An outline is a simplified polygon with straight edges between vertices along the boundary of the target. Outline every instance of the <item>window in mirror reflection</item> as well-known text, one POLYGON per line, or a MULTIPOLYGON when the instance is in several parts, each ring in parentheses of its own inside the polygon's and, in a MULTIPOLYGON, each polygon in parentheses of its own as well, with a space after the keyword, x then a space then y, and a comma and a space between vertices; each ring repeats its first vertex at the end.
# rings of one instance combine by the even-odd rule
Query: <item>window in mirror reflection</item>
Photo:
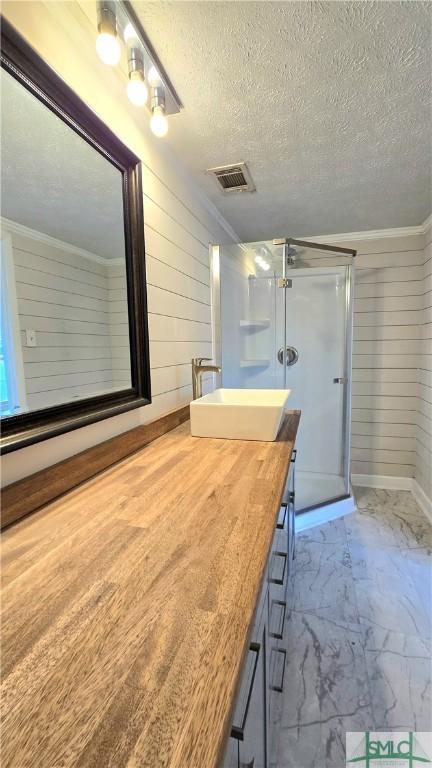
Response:
POLYGON ((52 406, 131 387, 124 232, 122 177, 121 172, 5 71, 1 70, 2 129, 1 210, 2 239, 1 244, 2 304, 0 363, 1 417, 52 406))

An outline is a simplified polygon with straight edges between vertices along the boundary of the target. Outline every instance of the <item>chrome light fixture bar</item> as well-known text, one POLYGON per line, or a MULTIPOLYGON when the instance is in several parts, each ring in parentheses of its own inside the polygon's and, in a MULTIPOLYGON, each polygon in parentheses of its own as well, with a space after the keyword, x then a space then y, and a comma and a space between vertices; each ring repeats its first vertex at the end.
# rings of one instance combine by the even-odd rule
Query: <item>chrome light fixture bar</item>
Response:
POLYGON ((105 63, 115 66, 121 57, 115 55, 118 47, 121 43, 125 47, 128 65, 128 92, 136 95, 136 101, 130 96, 132 102, 140 106, 146 103, 150 111, 154 104, 149 103, 157 90, 157 109, 162 104, 164 116, 178 113, 183 107, 179 97, 130 2, 123 0, 97 0, 98 31, 97 50, 100 57, 105 63), (150 94, 144 99, 145 89, 150 94))

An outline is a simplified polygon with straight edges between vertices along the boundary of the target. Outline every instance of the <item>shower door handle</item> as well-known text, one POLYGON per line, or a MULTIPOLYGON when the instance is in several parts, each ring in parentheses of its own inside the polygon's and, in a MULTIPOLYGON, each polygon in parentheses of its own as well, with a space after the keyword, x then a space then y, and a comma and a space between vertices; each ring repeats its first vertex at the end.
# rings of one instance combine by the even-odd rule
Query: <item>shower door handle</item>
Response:
MULTIPOLYGON (((292 346, 288 346, 285 351, 286 361, 286 366, 289 367, 297 363, 299 356, 298 350, 292 346)), ((278 351, 277 356, 278 361, 282 366, 284 363, 284 350, 282 346, 278 351)))
POLYGON ((348 381, 347 377, 337 377, 333 379, 333 383, 338 384, 346 384, 348 381))

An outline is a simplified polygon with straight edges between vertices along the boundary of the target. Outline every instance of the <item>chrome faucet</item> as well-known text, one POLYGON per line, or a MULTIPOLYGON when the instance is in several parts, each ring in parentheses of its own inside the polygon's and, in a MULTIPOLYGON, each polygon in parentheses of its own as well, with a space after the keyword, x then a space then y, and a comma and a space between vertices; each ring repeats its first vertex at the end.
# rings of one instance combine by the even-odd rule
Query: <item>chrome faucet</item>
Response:
POLYGON ((221 373, 221 369, 219 366, 211 365, 203 365, 203 361, 210 361, 211 358, 198 357, 196 358, 192 358, 192 375, 193 397, 193 401, 201 397, 202 397, 202 375, 207 372, 221 373))

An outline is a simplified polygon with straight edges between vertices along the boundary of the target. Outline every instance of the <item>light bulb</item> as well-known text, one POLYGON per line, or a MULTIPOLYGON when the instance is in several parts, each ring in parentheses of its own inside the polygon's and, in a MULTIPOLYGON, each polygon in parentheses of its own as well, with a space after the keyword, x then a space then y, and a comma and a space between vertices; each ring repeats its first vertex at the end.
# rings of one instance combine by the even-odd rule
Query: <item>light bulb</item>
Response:
POLYGON ((144 106, 148 99, 148 90, 145 82, 142 73, 138 71, 131 72, 129 81, 127 87, 127 93, 130 100, 135 106, 144 106))
POLYGON ((150 121, 150 127, 152 131, 156 136, 161 137, 165 136, 168 131, 168 122, 165 116, 163 106, 155 106, 153 109, 153 114, 150 121))
POLYGON ((268 271, 270 269, 270 265, 268 263, 264 262, 262 265, 262 268, 266 271, 268 271))
POLYGON ((257 264, 260 264, 262 261, 262 257, 260 255, 256 255, 254 259, 257 264))
POLYGON ((125 28, 124 31, 124 39, 126 43, 130 41, 138 38, 137 34, 132 24, 128 23, 125 28))
POLYGON ((96 50, 102 62, 110 66, 114 66, 118 64, 121 56, 121 49, 119 41, 116 35, 108 32, 102 32, 97 36, 96 43, 96 50))
POLYGON ((148 71, 147 77, 148 77, 149 84, 154 87, 160 84, 160 78, 158 73, 154 65, 152 65, 148 71))

